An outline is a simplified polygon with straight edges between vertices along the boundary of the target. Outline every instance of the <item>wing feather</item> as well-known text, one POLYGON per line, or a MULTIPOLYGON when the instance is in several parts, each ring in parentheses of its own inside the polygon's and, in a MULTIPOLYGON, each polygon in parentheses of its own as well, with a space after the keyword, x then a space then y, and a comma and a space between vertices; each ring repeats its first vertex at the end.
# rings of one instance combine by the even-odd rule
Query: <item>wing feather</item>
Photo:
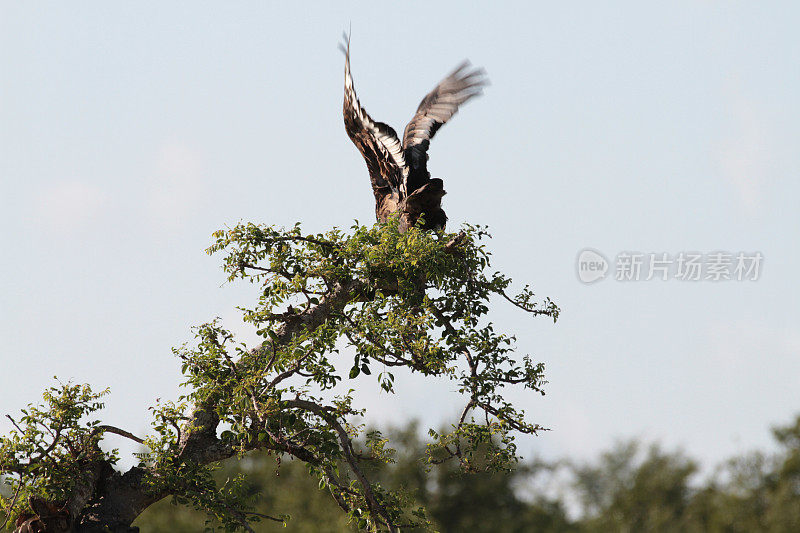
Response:
POLYGON ((409 194, 431 179, 426 167, 428 158, 427 152, 430 141, 441 127, 456 114, 460 106, 470 99, 481 94, 483 89, 488 83, 483 68, 471 69, 470 61, 464 61, 423 98, 414 116, 404 130, 403 143, 406 159, 409 165, 407 185, 409 194))
POLYGON ((387 124, 374 121, 360 104, 354 88, 350 65, 349 49, 350 41, 349 36, 345 35, 346 48, 341 46, 345 54, 345 85, 343 110, 345 126, 348 135, 366 160, 376 200, 391 191, 398 192, 405 178, 406 168, 403 147, 395 131, 387 124))

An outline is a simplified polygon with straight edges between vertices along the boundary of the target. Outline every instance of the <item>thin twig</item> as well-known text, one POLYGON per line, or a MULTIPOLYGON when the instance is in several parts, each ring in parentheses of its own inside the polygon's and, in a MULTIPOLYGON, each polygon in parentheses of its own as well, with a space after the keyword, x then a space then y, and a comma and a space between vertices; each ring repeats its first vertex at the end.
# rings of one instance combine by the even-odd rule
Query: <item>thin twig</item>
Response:
POLYGON ((23 484, 22 481, 22 477, 21 475, 19 481, 12 499, 7 511, 4 511, 5 517, 3 521, 0 525, 0 530, 4 529, 6 524, 10 518, 17 501, 20 492, 23 484))
POLYGON ((14 426, 19 432, 24 434, 24 432, 16 422, 10 415, 6 414, 5 416, 9 419, 14 426))
POLYGON ((286 401, 287 405, 297 407, 311 412, 322 418, 335 430, 339 438, 343 453, 348 464, 363 488, 365 497, 370 508, 380 516, 384 521, 390 532, 398 532, 399 530, 392 520, 386 509, 377 499, 373 491, 370 483, 359 467, 356 457, 353 455, 352 442, 346 431, 336 418, 324 407, 313 402, 305 400, 296 399, 286 401))
POLYGON ((284 521, 283 519, 260 513, 251 511, 244 511, 245 514, 256 516, 283 523, 284 521))

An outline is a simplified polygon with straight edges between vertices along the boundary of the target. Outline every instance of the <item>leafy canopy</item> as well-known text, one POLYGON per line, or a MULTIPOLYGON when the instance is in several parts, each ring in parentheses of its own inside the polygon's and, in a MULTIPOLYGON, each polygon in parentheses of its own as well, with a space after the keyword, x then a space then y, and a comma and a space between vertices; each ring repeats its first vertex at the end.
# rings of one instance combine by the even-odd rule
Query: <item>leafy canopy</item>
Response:
MULTIPOLYGON (((209 254, 221 254, 228 281, 244 281, 256 285, 259 296, 253 305, 241 308, 245 321, 253 325, 262 340, 256 348, 237 343, 232 333, 213 320, 196 328, 196 342, 173 350, 181 360, 187 393, 177 402, 155 406, 153 432, 143 441, 147 448, 138 458, 152 496, 169 495, 210 512, 226 529, 234 530, 260 518, 287 519, 251 513, 238 483, 216 488, 210 471, 222 459, 257 449, 302 460, 358 527, 374 530, 426 524, 423 509, 409 509, 409 496, 369 481, 362 467, 365 461, 392 461, 392 451, 378 431, 363 435, 356 419, 366 411, 353 403, 352 389, 343 393, 338 386, 363 374, 374 375, 380 388, 393 394, 395 373, 402 370, 450 379, 465 399, 464 411, 446 432, 431 431, 425 460, 429 465, 455 459, 465 471, 508 470, 516 463, 515 433, 535 433, 543 428, 526 420, 523 412, 504 399, 505 387, 520 386, 543 394, 544 367, 527 356, 515 357, 514 336, 499 332, 487 317, 493 298, 500 298, 534 316, 558 317, 559 309, 551 300, 538 301, 528 286, 515 296, 508 294, 511 279, 490 269, 490 255, 482 242, 489 236, 484 227, 466 226, 457 234, 427 232, 414 228, 400 234, 395 220, 369 227, 354 225, 349 233, 338 229, 318 234, 304 234, 299 224, 287 229, 246 223, 216 233, 209 254), (353 357, 342 373, 333 358, 353 357), (364 436, 365 446, 354 445, 355 438, 364 436)), ((68 472, 77 457, 54 454, 63 438, 52 426, 52 402, 47 410, 33 412, 31 423, 49 425, 53 431, 19 430, 1 441, 3 472, 16 471, 24 491, 42 491, 48 477, 33 471, 68 472), (29 453, 29 467, 19 469, 29 453)), ((99 406, 88 391, 66 408, 78 410, 69 422, 82 450, 104 433, 95 421, 80 428, 75 421, 99 406)), ((67 474, 50 497, 64 498, 67 474)))

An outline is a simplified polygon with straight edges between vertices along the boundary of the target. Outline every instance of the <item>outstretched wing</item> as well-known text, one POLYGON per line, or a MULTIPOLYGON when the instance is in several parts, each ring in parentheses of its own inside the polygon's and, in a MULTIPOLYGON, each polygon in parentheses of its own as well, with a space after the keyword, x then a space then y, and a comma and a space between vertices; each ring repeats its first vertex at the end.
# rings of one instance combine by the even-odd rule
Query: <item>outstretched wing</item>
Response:
POLYGON ((362 154, 366 161, 376 199, 380 199, 391 191, 398 192, 405 178, 406 167, 402 145, 393 129, 385 123, 373 121, 359 102, 353 84, 350 67, 349 52, 350 36, 345 35, 346 46, 340 46, 345 54, 345 86, 343 111, 346 130, 350 138, 362 154))
POLYGON ((429 143, 440 127, 455 115, 461 105, 473 97, 481 94, 483 88, 488 82, 483 69, 471 69, 469 61, 464 61, 423 98, 414 116, 405 128, 403 139, 403 146, 410 173, 408 181, 408 192, 411 192, 425 183, 429 177, 426 167, 428 157, 427 152, 429 143))

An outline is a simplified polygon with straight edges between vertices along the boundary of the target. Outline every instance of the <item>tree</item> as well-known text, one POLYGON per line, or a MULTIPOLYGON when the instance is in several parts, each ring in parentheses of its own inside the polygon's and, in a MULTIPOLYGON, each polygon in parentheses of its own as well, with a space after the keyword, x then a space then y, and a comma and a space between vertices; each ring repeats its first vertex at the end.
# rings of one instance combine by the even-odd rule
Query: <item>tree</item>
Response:
MULTIPOLYGON (((793 424, 772 430, 780 449, 776 454, 750 453, 727 460, 709 477, 699 481, 696 462, 679 452, 668 452, 655 445, 646 447, 636 442, 623 442, 583 464, 564 459, 552 462, 528 461, 520 463, 513 471, 464 475, 453 462, 428 468, 416 459, 425 446, 415 425, 386 432, 397 448, 394 463, 370 463, 365 472, 387 488, 405 487, 415 499, 416 505, 424 505, 435 529, 443 533, 470 531, 519 531, 545 533, 566 533, 606 531, 702 532, 794 532, 799 530, 800 484, 797 480, 797 458, 800 454, 800 417, 793 424)), ((289 462, 276 478, 275 460, 262 453, 242 461, 228 460, 216 475, 221 480, 241 474, 248 477, 248 491, 264 494, 259 508, 263 513, 278 502, 295 515, 289 531, 343 531, 348 529, 335 505, 323 498, 299 462, 289 462)), ((146 511, 137 522, 149 531, 194 532, 203 521, 203 513, 163 502, 146 511)), ((282 525, 272 522, 259 525, 259 532, 283 531, 282 525)))
POLYGON ((735 532, 764 531, 786 533, 800 530, 800 416, 797 416, 791 425, 773 428, 772 432, 779 449, 777 453, 754 452, 728 460, 719 471, 714 479, 695 496, 692 503, 692 510, 697 517, 699 524, 696 531, 726 531, 735 532))
MULTIPOLYGON (((347 516, 339 508, 325 489, 321 490, 316 479, 309 475, 304 463, 285 457, 271 456, 262 451, 255 451, 240 459, 234 457, 222 462, 219 469, 214 472, 214 478, 219 483, 242 476, 245 480, 244 490, 247 496, 257 496, 258 500, 251 510, 265 514, 272 513, 276 509, 291 516, 286 528, 281 522, 265 520, 258 524, 252 524, 253 529, 261 533, 339 533, 343 531, 357 531, 356 527, 348 526, 347 516)), ((146 509, 133 524, 145 532, 197 533, 208 519, 207 514, 185 505, 175 505, 168 497, 146 509)), ((217 521, 213 520, 208 526, 213 527, 217 521)))
MULTIPOLYGON (((522 462, 511 472, 464 474, 453 461, 428 468, 419 458, 426 448, 418 424, 411 423, 402 428, 390 428, 384 432, 396 448, 393 463, 372 462, 365 466, 365 474, 386 488, 406 490, 418 506, 424 506, 435 530, 444 533, 457 533, 468 531, 567 532, 568 521, 561 503, 537 495, 532 502, 518 495, 519 487, 539 478, 547 479, 552 467, 540 462, 522 462)), ((348 527, 345 518, 331 498, 327 497, 307 474, 305 467, 298 461, 284 461, 277 467, 275 458, 262 453, 255 453, 240 461, 233 459, 225 461, 214 477, 220 481, 240 475, 246 476, 248 492, 261 494, 260 502, 254 510, 265 512, 278 507, 292 515, 287 531, 305 533, 355 531, 354 527, 348 527)), ((148 509, 134 522, 145 531, 171 531, 175 533, 194 533, 204 521, 204 513, 172 504, 165 500, 148 509)), ((286 531, 280 523, 266 521, 253 528, 263 533, 286 531)), ((420 528, 403 529, 411 533, 424 531, 420 528)))
POLYGON ((582 529, 589 532, 618 531, 689 531, 689 502, 693 493, 689 481, 697 469, 696 464, 679 453, 665 453, 657 446, 651 446, 642 460, 637 460, 640 448, 635 442, 619 443, 612 451, 604 453, 595 465, 572 466, 575 484, 583 509, 582 529))
POLYGON ((721 532, 740 533, 758 531, 787 533, 800 530, 800 416, 791 425, 773 429, 773 434, 781 449, 775 454, 756 452, 732 458, 723 463, 710 478, 701 483, 693 480, 697 473, 697 464, 680 453, 667 453, 653 445, 643 457, 635 443, 626 443, 603 455, 594 464, 571 466, 575 481, 574 488, 583 508, 581 519, 575 524, 577 530, 590 532, 595 531, 721 532))
POLYGON ((431 465, 455 460, 463 472, 509 471, 516 461, 515 435, 536 433, 543 428, 525 420, 524 413, 503 398, 504 387, 517 385, 542 394, 544 364, 514 357, 514 337, 497 331, 487 317, 491 297, 500 297, 533 316, 557 318, 559 310, 551 300, 537 301, 527 286, 516 297, 507 293, 512 280, 490 269, 489 255, 481 241, 489 236, 484 228, 467 226, 457 234, 424 231, 417 226, 400 233, 398 217, 371 227, 355 225, 349 233, 335 229, 323 234, 305 235, 298 224, 288 230, 246 223, 216 234, 208 253, 221 253, 228 280, 250 282, 258 288, 258 301, 241 311, 264 341, 252 349, 236 342, 232 333, 213 320, 196 328, 196 342, 173 350, 181 360, 188 393, 177 402, 153 406, 153 432, 143 439, 95 419, 107 391, 94 392, 84 385, 60 384, 46 391, 43 405, 29 407, 13 420, 14 430, 0 441, 0 470, 12 489, 2 506, 19 531, 137 531, 131 524, 143 510, 167 496, 207 512, 227 530, 252 530, 249 523, 260 520, 287 521, 287 516, 252 512, 252 497, 241 477, 219 485, 211 474, 220 461, 258 451, 301 461, 356 527, 374 531, 427 526, 426 514, 403 489, 392 490, 368 478, 364 464, 392 461, 392 451, 380 431, 366 432, 362 447, 355 440, 363 431, 355 420, 366 411, 347 392, 331 397, 331 391, 345 380, 375 371, 379 387, 394 393, 394 372, 402 370, 451 379, 466 399, 462 414, 447 431, 431 431, 425 459, 431 465), (137 465, 122 473, 113 469, 118 455, 99 446, 106 432, 122 435, 145 445, 137 465), (343 342, 353 348, 353 365, 344 376, 333 363, 343 342))

